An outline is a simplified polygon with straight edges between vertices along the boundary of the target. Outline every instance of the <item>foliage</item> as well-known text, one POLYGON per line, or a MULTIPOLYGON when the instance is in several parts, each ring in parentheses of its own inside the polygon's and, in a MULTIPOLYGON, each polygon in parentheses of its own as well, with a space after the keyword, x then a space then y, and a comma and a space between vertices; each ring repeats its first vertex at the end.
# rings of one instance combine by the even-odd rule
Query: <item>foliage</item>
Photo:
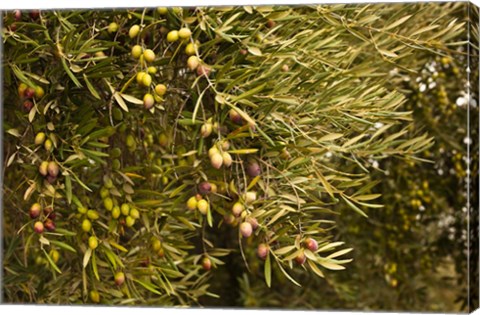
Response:
MULTIPOLYGON (((327 283, 310 278, 304 285, 304 289, 297 289, 292 286, 282 287, 272 294, 259 282, 250 277, 239 281, 244 285, 248 284, 251 297, 243 296, 239 303, 256 307, 279 306, 295 308, 377 310, 448 311, 472 310, 478 307, 478 296, 475 292, 478 269, 475 274, 478 257, 474 240, 469 240, 467 234, 467 188, 469 171, 472 179, 470 201, 475 204, 475 181, 478 177, 478 143, 473 139, 478 139, 478 86, 473 84, 470 90, 471 103, 468 104, 468 82, 478 82, 478 45, 470 45, 470 61, 468 57, 467 32, 458 37, 464 42, 448 56, 442 57, 433 55, 428 57, 423 68, 417 73, 409 74, 397 70, 391 78, 392 87, 404 91, 408 99, 401 110, 412 111, 415 123, 409 131, 413 134, 427 131, 429 136, 434 136, 434 145, 418 156, 431 162, 403 162, 396 159, 388 159, 375 163, 378 170, 372 178, 380 183, 372 189, 371 193, 381 193, 380 201, 386 207, 378 211, 368 211, 369 219, 360 221, 356 217, 346 213, 339 222, 339 236, 355 249, 351 266, 344 272, 327 277, 327 283), (468 136, 467 115, 470 119, 471 159, 469 169, 467 152, 468 136), (283 297, 287 294, 295 297, 285 305, 283 297), (470 270, 467 264, 467 250, 470 245, 470 270), (466 71, 468 63, 472 70, 470 78, 466 71), (255 299, 256 296, 266 296, 266 299, 255 299), (471 282, 469 291, 468 284, 469 278, 471 282)), ((470 235, 478 235, 475 220, 478 216, 473 211, 470 215, 470 235)), ((453 15, 466 18, 468 7, 462 6, 453 11, 453 15)))
MULTIPOLYGON (((4 165, 4 296, 8 302, 185 305, 207 304, 205 298, 222 296, 221 282, 211 283, 212 269, 260 275, 273 297, 281 284, 292 283, 299 286, 346 274, 352 255, 348 235, 334 228, 353 214, 352 228, 364 225, 366 214, 383 212, 374 188, 379 171, 374 163, 391 163, 393 158, 416 163, 423 160, 421 154, 433 144, 431 136, 413 128, 411 112, 404 109, 408 87, 398 89, 392 70, 401 71, 403 75, 415 73, 435 54, 453 54, 465 24, 451 16, 462 4, 410 4, 392 5, 281 7, 164 8, 139 10, 30 12, 29 16, 6 13, 4 19, 4 114, 5 120, 4 165)), ((243 282, 245 294, 249 296, 247 280, 243 282)))

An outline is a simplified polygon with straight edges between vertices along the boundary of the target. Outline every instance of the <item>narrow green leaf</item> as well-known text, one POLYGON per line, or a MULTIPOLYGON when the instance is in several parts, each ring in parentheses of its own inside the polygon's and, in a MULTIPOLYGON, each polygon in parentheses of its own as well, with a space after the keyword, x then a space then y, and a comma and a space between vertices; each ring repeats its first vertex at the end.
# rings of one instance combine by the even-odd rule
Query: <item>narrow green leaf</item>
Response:
POLYGON ((207 211, 207 222, 210 227, 213 227, 213 221, 212 217, 211 208, 212 207, 208 206, 207 211))
POLYGON ((92 249, 90 248, 88 248, 85 253, 84 255, 83 262, 83 268, 85 269, 89 262, 92 254, 92 249))
POLYGON ((131 103, 139 105, 143 105, 143 101, 133 96, 121 93, 119 93, 122 98, 131 103))
POLYGON ((200 94, 196 102, 194 110, 192 116, 192 123, 195 123, 196 118, 201 101, 204 94, 207 90, 208 89, 204 89, 200 94))
POLYGON ((68 205, 69 204, 71 204, 72 196, 72 188, 71 179, 70 175, 66 175, 65 178, 65 190, 67 198, 68 205))
POLYGON ((326 268, 326 269, 335 270, 344 270, 345 268, 345 267, 328 261, 320 259, 321 260, 317 260, 319 264, 326 268))
POLYGON ((364 212, 359 208, 351 202, 345 197, 343 195, 341 196, 344 201, 355 211, 361 215, 367 218, 368 218, 367 214, 364 212))
POLYGON ((337 133, 332 133, 324 136, 319 139, 318 138, 318 142, 322 142, 335 140, 340 138, 343 137, 343 134, 337 133))
POLYGON ((115 99, 121 108, 126 112, 130 111, 129 110, 128 107, 123 99, 119 94, 118 92, 114 92, 113 95, 115 99))
POLYGON ((258 56, 262 56, 262 53, 260 49, 256 47, 248 47, 248 51, 253 55, 258 56))
POLYGON ((258 152, 258 149, 238 149, 236 150, 229 150, 228 153, 233 154, 252 154, 258 152))
POLYGON ((323 273, 315 264, 315 263, 310 260, 308 260, 308 264, 314 273, 318 275, 320 277, 324 278, 324 274, 323 273))
POLYGON ((146 289, 153 293, 158 295, 162 295, 162 293, 156 289, 153 285, 147 283, 139 280, 137 279, 133 279, 133 281, 139 284, 145 288, 146 289))
POLYGON ((399 26, 405 22, 410 18, 412 17, 412 15, 408 15, 401 18, 393 23, 384 27, 383 29, 384 31, 392 29, 399 26))
POLYGON ((72 72, 67 65, 66 60, 63 58, 61 58, 61 60, 63 67, 65 71, 77 87, 79 88, 83 87, 82 85, 75 76, 72 72))
POLYGON ((58 272, 60 274, 62 274, 61 270, 58 267, 47 252, 42 247, 42 250, 44 253, 47 259, 47 260, 54 270, 58 272))
POLYGON ((267 257, 265 262, 264 271, 265 279, 266 283, 269 288, 271 287, 271 256, 269 252, 267 255, 267 257))
POLYGON ((281 265, 281 263, 277 260, 276 259, 277 264, 279 267, 279 268, 282 272, 291 282, 300 287, 302 286, 290 276, 281 265))
POLYGON ((91 83, 88 79, 88 78, 84 72, 83 76, 88 89, 93 96, 98 99, 101 99, 98 93, 91 83))
MULTIPOLYGON (((63 242, 56 240, 50 240, 50 243, 55 245, 66 250, 71 251, 71 252, 76 253, 76 250, 71 246, 63 242)), ((58 229, 55 231, 58 232, 58 229)))
POLYGON ((99 282, 100 280, 100 278, 98 272, 96 260, 96 255, 94 250, 92 253, 92 259, 91 257, 92 262, 92 266, 93 272, 95 276, 95 277, 99 282))

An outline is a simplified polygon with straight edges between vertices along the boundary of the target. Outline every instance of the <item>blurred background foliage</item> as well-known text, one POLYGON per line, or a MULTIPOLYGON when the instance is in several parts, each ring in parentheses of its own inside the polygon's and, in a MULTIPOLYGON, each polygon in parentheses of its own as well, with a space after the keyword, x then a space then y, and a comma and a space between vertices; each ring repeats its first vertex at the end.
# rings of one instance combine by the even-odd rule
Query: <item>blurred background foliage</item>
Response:
POLYGON ((263 308, 449 311, 471 310, 478 306, 478 294, 469 290, 468 256, 478 275, 478 251, 468 247, 467 213, 471 212, 471 236, 477 235, 474 208, 467 209, 467 185, 475 192, 478 187, 478 128, 467 129, 467 115, 472 125, 478 125, 478 85, 468 86, 468 82, 478 82, 478 33, 467 25, 478 20, 478 10, 466 3, 421 3, 417 4, 335 5, 303 7, 169 8, 104 11, 55 11, 5 12, 2 38, 4 45, 4 144, 3 301, 21 303, 98 303, 124 305, 201 305, 263 308), (41 161, 55 161, 58 175, 49 168, 42 175, 41 161), (209 154, 212 147, 221 152, 223 165, 209 154), (238 228, 246 223, 260 226, 252 233, 238 228), (237 202, 245 208, 237 218, 231 210, 237 202), (32 203, 40 203, 41 216, 32 215, 32 203), (21 84, 34 88, 30 97, 20 90, 21 84), (305 241, 314 237, 320 246, 313 250, 305 241), (178 30, 188 27, 190 33, 178 40, 178 30), (259 245, 269 245, 266 255, 259 255, 259 245), (232 168, 227 167, 225 152, 231 154, 232 168), (135 57, 135 45, 140 45, 140 57, 135 57), (202 199, 207 201, 206 209, 197 206, 202 199), (149 47, 154 54, 151 61, 145 50, 149 47), (35 221, 42 221, 42 230, 39 234, 35 221), (467 160, 467 144, 473 154, 467 160), (473 182, 466 182, 469 171, 473 182))

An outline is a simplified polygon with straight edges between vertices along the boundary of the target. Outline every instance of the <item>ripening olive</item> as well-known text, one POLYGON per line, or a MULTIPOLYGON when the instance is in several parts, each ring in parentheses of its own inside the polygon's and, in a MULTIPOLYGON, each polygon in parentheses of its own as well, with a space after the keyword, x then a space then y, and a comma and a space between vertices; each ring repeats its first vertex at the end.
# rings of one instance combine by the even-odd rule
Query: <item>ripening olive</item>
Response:
POLYGON ((269 251, 269 246, 266 244, 262 243, 258 245, 257 250, 257 255, 260 259, 265 260, 267 258, 269 251))
POLYGON ((99 303, 100 301, 100 296, 98 292, 94 290, 93 290, 91 291, 90 292, 90 299, 95 303, 99 303))
POLYGON ((115 284, 119 286, 120 286, 124 283, 125 279, 125 276, 123 272, 119 272, 117 273, 116 273, 114 277, 115 281, 115 284))
POLYGON ((203 269, 208 271, 209 270, 211 269, 211 261, 208 257, 204 257, 202 260, 202 265, 203 269))
POLYGON ((166 95, 165 94, 167 90, 167 87, 163 84, 157 84, 155 87, 155 93, 159 95, 160 96, 166 95))
POLYGON ((135 219, 129 215, 129 216, 126 217, 125 221, 125 225, 128 227, 132 227, 135 223, 135 219))
POLYGON ((152 108, 155 103, 155 101, 153 95, 149 93, 148 93, 144 95, 143 101, 144 107, 145 109, 149 109, 152 108))
POLYGON ((109 32, 107 33, 112 33, 117 32, 118 28, 119 27, 117 23, 113 22, 111 22, 108 27, 107 31, 109 32))
POLYGON ((138 34, 140 30, 140 26, 138 25, 133 25, 129 30, 129 37, 132 38, 136 37, 138 34))
POLYGON ((35 233, 39 234, 43 233, 44 229, 44 224, 40 221, 38 221, 34 223, 34 229, 35 233))
POLYGON ((203 199, 197 202, 197 208, 201 214, 206 215, 208 211, 208 207, 209 207, 207 200, 203 199))
POLYGON ((167 41, 170 42, 174 42, 178 40, 179 39, 179 35, 177 30, 174 30, 170 31, 167 35, 167 41))
POLYGON ((133 58, 138 59, 142 54, 142 50, 143 50, 141 46, 139 45, 134 45, 132 48, 131 53, 133 58))
POLYGON ((240 224, 240 233, 241 233, 243 237, 247 238, 251 236, 253 231, 252 225, 248 222, 244 222, 240 224))
POLYGON ((94 236, 90 236, 88 240, 88 244, 90 249, 95 250, 98 246, 98 241, 96 237, 94 236))
POLYGON ((232 207, 232 213, 235 217, 239 217, 244 210, 244 206, 240 202, 236 202, 232 207))
POLYGON ((178 37, 182 39, 187 39, 191 36, 191 32, 189 28, 180 28, 182 29, 178 30, 178 37))
POLYGON ((82 227, 81 225, 83 231, 85 232, 89 232, 91 230, 92 226, 91 222, 87 219, 84 219, 82 223, 82 227))
POLYGON ((144 58, 146 62, 153 62, 155 59, 155 53, 150 49, 146 49, 143 53, 144 58))
POLYGON ((219 153, 215 154, 213 154, 210 159, 211 165, 216 169, 220 169, 223 163, 223 158, 221 154, 219 153))
POLYGON ((190 197, 187 201, 187 208, 190 210, 195 210, 197 207, 197 201, 195 197, 194 196, 190 197))

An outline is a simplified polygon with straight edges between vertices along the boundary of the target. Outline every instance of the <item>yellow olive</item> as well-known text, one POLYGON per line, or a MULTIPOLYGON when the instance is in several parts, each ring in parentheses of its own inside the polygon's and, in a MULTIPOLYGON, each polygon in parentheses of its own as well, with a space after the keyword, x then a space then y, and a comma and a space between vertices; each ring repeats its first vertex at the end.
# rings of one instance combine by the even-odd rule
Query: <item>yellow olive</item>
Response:
POLYGON ((35 97, 39 99, 43 97, 45 93, 43 88, 39 86, 35 87, 35 93, 34 91, 35 97))
POLYGON ((179 39, 179 35, 178 32, 179 31, 174 30, 170 31, 167 35, 167 41, 170 42, 174 42, 178 40, 179 39))
POLYGON ((147 68, 147 72, 150 74, 154 74, 157 73, 157 68, 153 66, 151 66, 147 68))
POLYGON ((136 208, 132 208, 130 211, 129 216, 130 216, 134 219, 138 219, 140 217, 140 213, 136 208))
POLYGON ((126 138, 126 143, 127 147, 133 147, 137 144, 136 143, 135 139, 133 135, 129 134, 126 138))
POLYGON ((92 226, 91 222, 87 219, 85 219, 84 221, 83 219, 82 225, 82 229, 84 232, 88 232, 90 231, 92 226))
POLYGON ((178 32, 178 37, 182 39, 187 39, 191 36, 191 32, 189 28, 181 28, 178 32))
POLYGON ((196 54, 196 45, 192 44, 194 43, 190 43, 186 45, 185 49, 185 53, 190 56, 196 54))
POLYGON ((162 245, 160 240, 156 239, 152 242, 152 247, 155 252, 158 252, 161 248, 162 245))
POLYGON ((169 141, 168 137, 165 133, 161 133, 159 136, 159 142, 160 146, 165 147, 168 145, 169 141))
POLYGON ((148 49, 146 50, 145 50, 143 54, 145 61, 149 62, 153 62, 155 59, 155 54, 152 49, 148 49))
POLYGON ((159 96, 163 96, 166 92, 167 90, 167 87, 163 84, 157 84, 155 87, 155 94, 156 92, 159 96))
POLYGON ((157 11, 160 15, 163 15, 167 14, 168 10, 168 8, 166 7, 159 7, 158 6, 157 11))
POLYGON ((206 215, 208 210, 209 205, 208 204, 207 200, 203 199, 197 202, 197 208, 201 214, 206 215))
POLYGON ((53 147, 53 143, 50 139, 46 139, 44 143, 44 147, 46 151, 50 152, 51 151, 53 147))
POLYGON ((89 248, 92 248, 90 249, 95 250, 98 246, 98 241, 96 237, 94 236, 90 236, 88 240, 89 248))
POLYGON ((131 51, 132 57, 136 59, 140 58, 140 57, 142 54, 142 50, 143 50, 141 46, 140 45, 137 45, 133 46, 131 51))
POLYGON ((140 30, 140 26, 138 25, 133 25, 129 30, 129 37, 132 38, 136 37, 138 34, 140 30))
POLYGON ((77 208, 77 211, 82 214, 86 214, 88 210, 88 209, 82 206, 81 206, 77 208))
POLYGON ((87 217, 92 220, 97 220, 99 217, 99 215, 97 211, 93 210, 88 210, 87 213, 87 217))
POLYGON ((136 76, 136 80, 138 84, 143 84, 143 77, 146 73, 142 71, 141 71, 139 72, 138 72, 136 76))
POLYGON ((39 145, 43 144, 46 138, 46 134, 43 132, 39 132, 36 136, 34 141, 35 145, 39 145))
POLYGON ((55 264, 56 263, 59 261, 60 255, 58 251, 54 249, 52 249, 49 254, 55 264))
POLYGON ((100 195, 102 199, 107 198, 109 195, 110 194, 108 189, 106 187, 102 187, 100 190, 100 195))
POLYGON ((99 303, 100 301, 100 296, 98 292, 93 290, 91 291, 90 292, 90 299, 95 303, 99 303))
POLYGON ((121 205, 121 212, 124 216, 128 216, 130 212, 130 207, 129 205, 124 203, 124 204, 121 205))
POLYGON ((200 63, 198 58, 195 56, 190 56, 187 61, 187 65, 189 69, 193 71, 194 70, 198 67, 200 63))
POLYGON ((118 206, 114 206, 112 210, 112 216, 114 219, 118 219, 120 217, 121 211, 119 207, 118 206))
POLYGON ((113 22, 111 22, 108 27, 108 33, 112 33, 117 32, 118 28, 119 27, 117 23, 113 22))
POLYGON ((132 227, 135 223, 135 219, 133 217, 129 216, 127 216, 125 220, 125 223, 127 227, 132 227))
POLYGON ((108 197, 103 200, 105 209, 109 211, 111 211, 113 208, 113 200, 109 197, 108 197))
POLYGON ((190 197, 187 202, 187 208, 190 210, 195 210, 197 207, 197 201, 195 197, 195 196, 191 197, 190 197))
POLYGON ((142 78, 142 85, 146 86, 144 87, 149 87, 151 85, 152 79, 151 75, 146 73, 145 73, 142 78))

